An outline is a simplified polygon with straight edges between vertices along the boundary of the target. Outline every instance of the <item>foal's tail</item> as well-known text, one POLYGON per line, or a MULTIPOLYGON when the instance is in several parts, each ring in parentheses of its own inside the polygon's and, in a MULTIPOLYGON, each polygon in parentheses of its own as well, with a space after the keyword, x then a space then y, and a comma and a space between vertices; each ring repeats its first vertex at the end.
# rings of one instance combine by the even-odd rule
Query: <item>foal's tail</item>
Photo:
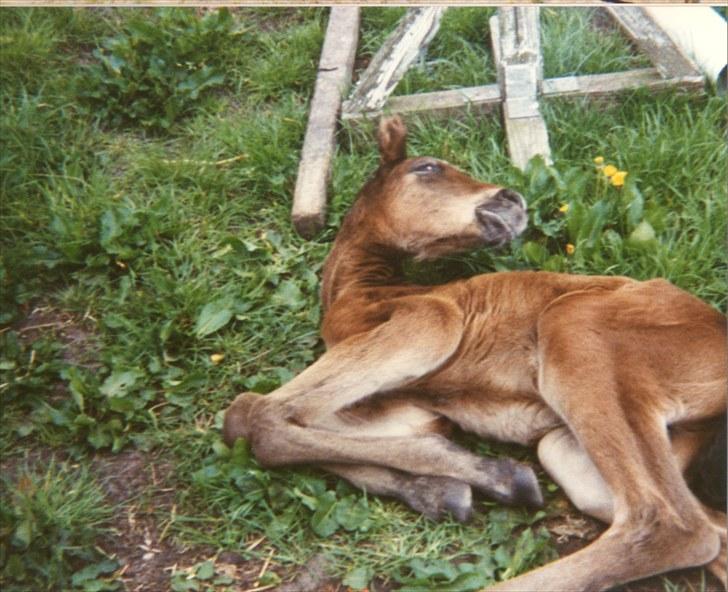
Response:
POLYGON ((720 423, 712 438, 707 440, 689 467, 686 476, 689 484, 694 493, 707 505, 721 511, 726 512, 727 466, 727 443, 726 414, 720 418, 720 423))

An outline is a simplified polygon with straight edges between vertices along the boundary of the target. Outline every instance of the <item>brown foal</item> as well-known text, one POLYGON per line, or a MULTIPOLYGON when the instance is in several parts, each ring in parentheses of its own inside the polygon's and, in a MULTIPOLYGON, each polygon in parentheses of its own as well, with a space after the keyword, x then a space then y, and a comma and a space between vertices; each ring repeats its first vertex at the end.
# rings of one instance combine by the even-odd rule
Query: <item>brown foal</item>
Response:
POLYGON ((640 282, 623 277, 595 277, 539 272, 490 273, 436 287, 406 283, 399 265, 404 257, 428 259, 484 245, 501 245, 523 232, 527 222, 525 202, 517 192, 477 181, 438 158, 406 157, 406 129, 400 117, 382 120, 379 131, 380 167, 364 186, 340 231, 324 268, 322 291, 326 353, 300 375, 266 397, 243 392, 226 411, 224 435, 228 443, 245 436, 263 467, 302 463, 324 467, 372 493, 394 496, 432 518, 447 512, 464 521, 472 513, 471 487, 505 503, 541 504, 542 498, 532 469, 508 459, 484 459, 453 444, 446 436, 452 424, 486 438, 537 446, 539 461, 579 509, 611 525, 603 535, 585 548, 528 573, 493 586, 492 590, 556 591, 575 590, 596 591, 665 571, 706 564, 726 584, 726 515, 703 506, 688 487, 682 474, 711 433, 714 418, 726 412, 726 319, 719 312, 662 279, 640 282))

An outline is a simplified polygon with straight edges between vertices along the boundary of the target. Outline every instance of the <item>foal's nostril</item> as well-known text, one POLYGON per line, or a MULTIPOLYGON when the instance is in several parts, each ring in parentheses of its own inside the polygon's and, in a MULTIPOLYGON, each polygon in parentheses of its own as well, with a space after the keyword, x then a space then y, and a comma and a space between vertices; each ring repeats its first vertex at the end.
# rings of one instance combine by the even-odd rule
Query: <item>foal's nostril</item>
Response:
POLYGON ((497 199, 510 202, 514 204, 522 207, 525 205, 525 201, 522 196, 518 193, 512 190, 508 189, 503 189, 497 193, 495 197, 497 199))

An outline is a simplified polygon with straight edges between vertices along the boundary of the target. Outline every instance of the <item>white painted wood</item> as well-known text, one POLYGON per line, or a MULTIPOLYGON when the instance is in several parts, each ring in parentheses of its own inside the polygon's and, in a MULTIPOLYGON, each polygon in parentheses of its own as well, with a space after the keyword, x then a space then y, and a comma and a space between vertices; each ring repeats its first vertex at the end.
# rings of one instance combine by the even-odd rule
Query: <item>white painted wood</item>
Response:
POLYGON ((709 6, 644 6, 644 11, 657 25, 663 29, 680 49, 682 53, 694 61, 707 76, 715 82, 725 70, 728 63, 728 24, 724 18, 709 6))
POLYGON ((318 75, 314 90, 293 199, 292 217, 295 228, 302 236, 310 238, 323 227, 326 205, 327 188, 335 146, 335 135, 338 115, 343 97, 350 83, 358 39, 359 23, 359 7, 340 6, 331 8, 328 25, 319 63, 318 75))
POLYGON ((687 76, 694 76, 700 74, 698 67, 674 42, 653 20, 643 7, 635 6, 607 6, 606 9, 642 51, 646 53, 660 73, 666 78, 677 78, 687 76))
POLYGON ((441 18, 445 7, 428 7, 408 10, 404 17, 373 58, 368 67, 360 78, 351 96, 344 104, 343 111, 349 113, 381 110, 398 83, 423 49, 427 46, 439 28, 441 18))

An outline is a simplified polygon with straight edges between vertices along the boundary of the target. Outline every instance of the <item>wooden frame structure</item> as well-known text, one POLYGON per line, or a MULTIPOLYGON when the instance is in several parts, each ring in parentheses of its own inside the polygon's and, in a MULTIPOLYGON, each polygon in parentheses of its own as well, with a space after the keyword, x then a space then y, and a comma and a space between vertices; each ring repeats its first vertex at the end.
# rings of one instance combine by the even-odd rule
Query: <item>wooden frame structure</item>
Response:
POLYGON ((351 80, 359 27, 359 7, 339 6, 332 8, 321 56, 294 196, 292 216, 295 227, 302 236, 310 238, 324 226, 327 187, 334 150, 337 120, 354 121, 379 118, 385 110, 402 114, 425 112, 435 115, 449 115, 468 108, 485 112, 501 106, 510 157, 516 166, 523 169, 533 156, 540 155, 549 162, 550 156, 547 127, 540 113, 540 99, 571 97, 602 97, 641 87, 655 89, 675 86, 694 89, 703 87, 704 79, 697 66, 650 17, 643 8, 636 6, 609 6, 605 8, 631 39, 651 60, 654 67, 614 73, 544 79, 540 41, 539 8, 535 6, 502 6, 489 23, 498 79, 496 84, 394 97, 390 96, 397 84, 437 32, 445 8, 440 6, 409 9, 360 77, 348 100, 343 99, 351 80))

